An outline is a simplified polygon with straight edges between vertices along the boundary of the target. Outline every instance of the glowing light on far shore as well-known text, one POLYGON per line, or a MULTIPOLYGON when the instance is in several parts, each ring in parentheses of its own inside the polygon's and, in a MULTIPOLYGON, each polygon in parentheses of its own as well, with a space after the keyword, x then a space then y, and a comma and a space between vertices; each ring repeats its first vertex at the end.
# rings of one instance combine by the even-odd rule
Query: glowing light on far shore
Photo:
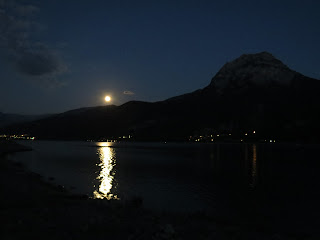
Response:
POLYGON ((105 99, 106 102, 110 102, 111 101, 111 97, 110 96, 106 96, 105 99))

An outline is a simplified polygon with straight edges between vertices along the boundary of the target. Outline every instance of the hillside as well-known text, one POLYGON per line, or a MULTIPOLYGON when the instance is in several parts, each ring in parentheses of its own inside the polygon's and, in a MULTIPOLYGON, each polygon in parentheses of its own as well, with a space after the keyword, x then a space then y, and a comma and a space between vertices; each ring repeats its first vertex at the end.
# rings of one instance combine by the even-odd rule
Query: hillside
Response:
POLYGON ((223 134, 232 133, 232 138, 239 139, 245 132, 256 131, 255 139, 271 138, 286 141, 318 141, 320 114, 319 106, 320 102, 320 81, 305 76, 290 69, 284 64, 269 53, 264 52, 260 53, 243 55, 231 62, 225 64, 212 79, 209 85, 202 89, 163 101, 152 103, 135 101, 126 103, 120 106, 109 106, 95 107, 73 110, 29 123, 16 125, 5 128, 0 132, 13 133, 28 133, 39 138, 54 139, 86 139, 117 138, 121 136, 131 136, 137 140, 188 140, 191 136, 195 137, 207 134, 223 134))

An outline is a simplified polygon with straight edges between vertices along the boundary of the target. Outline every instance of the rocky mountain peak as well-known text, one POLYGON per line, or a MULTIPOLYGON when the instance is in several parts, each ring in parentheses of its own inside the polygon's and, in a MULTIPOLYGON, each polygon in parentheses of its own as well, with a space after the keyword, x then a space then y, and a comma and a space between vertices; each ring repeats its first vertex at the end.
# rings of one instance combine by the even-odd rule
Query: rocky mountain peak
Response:
POLYGON ((271 54, 267 52, 262 52, 255 54, 244 54, 239 57, 231 62, 226 63, 220 70, 213 78, 210 85, 212 85, 219 89, 227 87, 243 87, 249 84, 263 85, 272 83, 283 84, 290 84, 296 73, 288 68, 288 67, 275 57, 271 54))

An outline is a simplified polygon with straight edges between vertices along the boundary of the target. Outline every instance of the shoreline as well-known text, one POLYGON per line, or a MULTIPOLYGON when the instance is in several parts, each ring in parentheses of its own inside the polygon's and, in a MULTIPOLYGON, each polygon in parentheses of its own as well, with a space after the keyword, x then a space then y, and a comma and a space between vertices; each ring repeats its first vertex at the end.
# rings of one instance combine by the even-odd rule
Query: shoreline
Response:
MULTIPOLYGON (((231 222, 225 219, 219 219, 211 213, 204 212, 192 213, 155 213, 144 208, 141 199, 120 200, 90 199, 82 195, 71 194, 64 189, 44 180, 40 175, 29 171, 21 164, 11 161, 8 154, 0 154, 0 189, 2 196, 0 202, 0 219, 4 224, 0 227, 2 239, 33 237, 45 237, 51 239, 68 239, 72 238, 81 239, 105 239, 106 237, 114 239, 285 239, 316 239, 306 233, 303 238, 299 235, 269 229, 260 223, 242 222, 235 219, 231 222)), ((19 144, 7 142, 6 148, 10 145, 10 153, 17 151, 29 150, 19 144)))
POLYGON ((26 151, 32 151, 32 148, 25 146, 15 142, 16 141, 8 140, 0 140, 0 156, 2 156, 6 154, 17 152, 26 151))
POLYGON ((2 196, 0 199, 0 220, 2 224, 0 228, 2 239, 24 239, 27 237, 46 237, 46 239, 92 239, 93 235, 95 239, 103 239, 107 236, 116 239, 127 239, 128 237, 149 231, 148 235, 150 236, 160 231, 158 221, 153 215, 149 213, 133 200, 132 201, 122 202, 115 200, 106 200, 90 199, 84 195, 79 195, 70 193, 63 188, 52 184, 52 183, 45 181, 41 175, 29 171, 21 164, 10 160, 8 153, 29 150, 21 145, 11 142, 1 143, 0 166, 0 189, 2 196))

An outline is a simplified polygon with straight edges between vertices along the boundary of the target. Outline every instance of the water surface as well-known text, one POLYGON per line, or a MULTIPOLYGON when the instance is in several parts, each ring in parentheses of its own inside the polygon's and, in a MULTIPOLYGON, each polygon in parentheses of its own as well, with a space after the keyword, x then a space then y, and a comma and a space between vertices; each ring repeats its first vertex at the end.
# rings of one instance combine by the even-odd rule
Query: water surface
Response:
POLYGON ((116 198, 125 199, 135 196, 141 197, 146 207, 158 210, 192 212, 202 210, 214 212, 218 215, 231 217, 257 215, 269 220, 276 216, 280 219, 296 217, 296 219, 319 219, 320 213, 318 205, 320 184, 319 165, 319 145, 271 144, 236 144, 152 143, 68 142, 44 141, 26 141, 22 143, 31 146, 35 151, 16 153, 11 156, 14 160, 24 162, 31 170, 41 174, 47 178, 54 177, 54 183, 63 185, 74 192, 86 194, 93 198, 116 198))

